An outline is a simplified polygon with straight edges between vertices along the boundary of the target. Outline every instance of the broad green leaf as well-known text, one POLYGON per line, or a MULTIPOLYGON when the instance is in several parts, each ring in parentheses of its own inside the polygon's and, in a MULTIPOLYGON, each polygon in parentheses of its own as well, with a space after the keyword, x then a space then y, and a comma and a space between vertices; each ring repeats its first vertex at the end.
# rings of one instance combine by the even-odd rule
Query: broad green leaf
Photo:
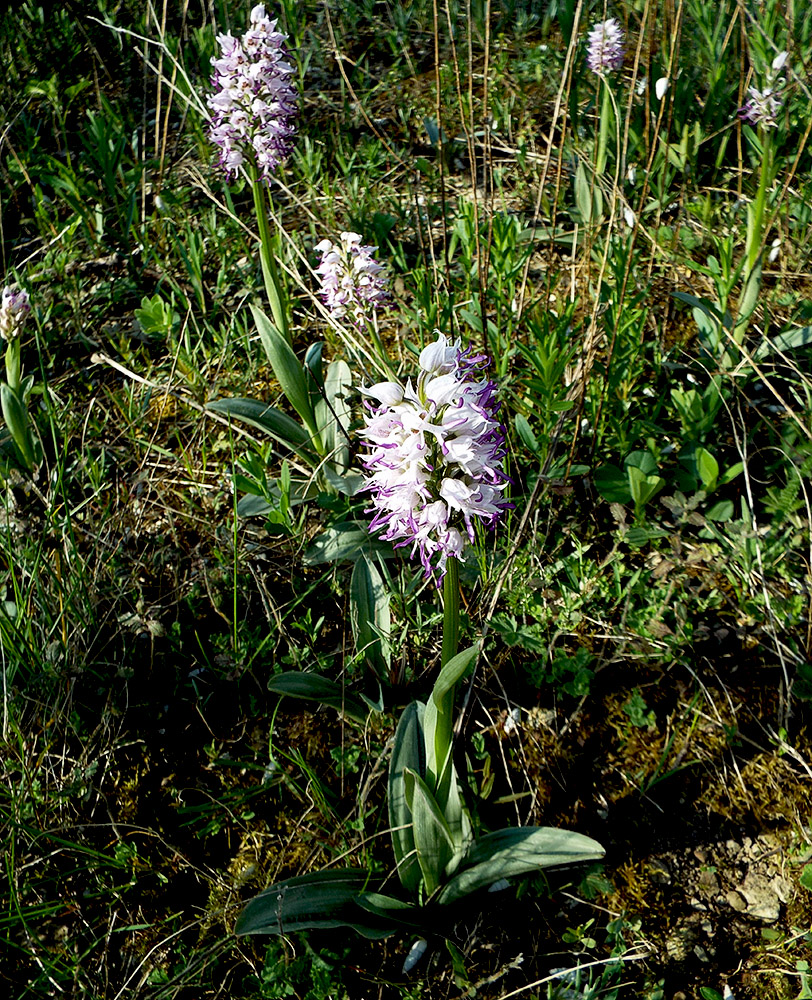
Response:
POLYGON ((576 207, 583 223, 588 226, 593 223, 597 224, 601 220, 603 205, 603 197, 598 183, 590 184, 583 161, 580 161, 577 166, 574 181, 576 207))
POLYGON ((239 517, 248 517, 268 514, 273 511, 278 510, 278 504, 272 503, 264 497, 254 494, 249 493, 242 497, 237 504, 236 512, 239 517))
POLYGON ((554 828, 516 827, 486 835, 478 839, 466 858, 465 867, 441 891, 438 897, 439 904, 447 904, 468 894, 487 887, 499 880, 525 874, 556 865, 577 863, 594 860, 603 856, 605 850, 595 841, 578 833, 554 828))
POLYGON ((338 493, 348 496, 355 496, 360 491, 364 484, 365 479, 364 475, 360 473, 350 472, 343 474, 338 473, 330 464, 326 464, 322 467, 322 471, 329 485, 338 493))
POLYGON ((206 408, 250 425, 269 435, 273 439, 289 447, 311 466, 317 464, 317 458, 309 448, 310 437, 304 428, 289 416, 275 408, 256 400, 245 398, 231 398, 218 400, 206 404, 206 408))
POLYGON ((2 383, 0 387, 0 399, 3 417, 13 440, 17 446, 28 468, 32 470, 35 463, 33 443, 29 427, 29 422, 27 410, 15 392, 9 385, 2 383))
POLYGON ((319 409, 320 417, 319 424, 326 454, 338 469, 343 470, 349 467, 349 439, 348 434, 351 418, 351 412, 347 400, 352 384, 352 372, 346 361, 333 361, 328 367, 324 385, 325 399, 321 401, 319 409))
POLYGON ((514 418, 515 427, 521 441, 531 452, 536 453, 539 449, 538 441, 526 417, 520 414, 516 414, 514 418))
POLYGON ((712 490, 716 488, 719 472, 719 466, 717 461, 711 453, 703 447, 697 447, 695 454, 696 466, 699 477, 706 490, 712 490))
POLYGON ((656 473, 657 469, 656 461, 650 451, 646 450, 637 450, 629 453, 624 460, 624 468, 636 468, 648 476, 656 473))
POLYGON ((628 503, 631 499, 628 477, 626 473, 613 464, 607 463, 594 471, 594 479, 595 487, 600 495, 610 503, 628 503))
POLYGON ((273 885, 248 902, 238 918, 234 931, 236 935, 265 934, 287 934, 308 929, 350 927, 367 937, 377 939, 392 933, 396 929, 392 924, 359 905, 358 898, 367 887, 369 877, 367 872, 349 869, 321 872, 292 878, 273 885))
POLYGON ((390 597, 380 573, 363 554, 354 564, 350 585, 350 617, 357 652, 363 652, 367 662, 381 678, 387 678, 391 661, 389 638, 391 625, 390 610, 390 597))
MULTIPOLYGON (((454 853, 446 869, 446 875, 450 876, 454 874, 471 847, 473 836, 473 832, 469 815, 460 795, 460 784, 451 756, 446 765, 453 770, 447 783, 448 793, 443 808, 444 817, 450 831, 454 848, 454 853)), ((443 787, 444 783, 441 778, 440 787, 443 787)))
POLYGON ((754 266, 747 276, 743 292, 739 300, 736 327, 737 343, 741 343, 744 336, 744 330, 758 302, 762 284, 762 258, 760 255, 754 266))
POLYGON ((723 522, 729 521, 732 517, 734 512, 734 506, 732 500, 723 500, 716 503, 706 512, 705 517, 709 520, 723 522))
POLYGON ((314 386, 323 387, 324 383, 322 358, 324 345, 324 341, 317 341, 309 346, 305 354, 304 365, 312 379, 314 386))
POLYGON ((425 705, 414 701, 404 711, 396 729, 388 776, 388 813, 394 852, 400 881, 407 890, 415 891, 420 881, 420 868, 415 849, 411 812, 407 803, 405 791, 404 770, 408 769, 422 776, 425 774, 425 749, 423 739, 422 722, 425 705))
POLYGON ((356 899, 357 904, 365 910, 387 921, 391 921, 405 927, 421 929, 425 927, 425 916, 420 908, 412 903, 401 900, 394 897, 375 892, 363 892, 356 899))
POLYGON ((721 313, 717 307, 708 301, 680 291, 671 293, 673 297, 692 306, 704 312, 709 319, 716 322, 717 326, 721 321, 721 313))
POLYGON ((455 855, 454 841, 443 814, 428 786, 415 771, 405 767, 404 776, 406 800, 411 812, 414 842, 426 892, 430 896, 443 880, 447 865, 455 855))
POLYGON ((252 314, 265 352, 283 391, 287 399, 301 418, 311 435, 314 448, 320 454, 324 453, 310 398, 308 384, 303 365, 299 361, 288 342, 259 307, 251 306, 252 314))
POLYGON ((450 731, 450 726, 437 725, 441 716, 449 716, 453 711, 453 694, 455 686, 473 664, 479 652, 480 644, 475 644, 450 659, 441 669, 426 707, 423 726, 426 749, 426 773, 428 780, 436 782, 437 789, 441 786, 451 754, 451 743, 442 734, 450 731))
POLYGON ((371 535, 367 526, 356 522, 341 522, 328 528, 317 537, 304 553, 303 562, 305 566, 313 566, 341 560, 356 560, 363 554, 377 553, 385 558, 390 557, 392 553, 391 543, 383 542, 371 535))
POLYGON ((754 355, 756 361, 762 360, 773 352, 781 353, 798 349, 812 343, 812 326, 807 326, 786 330, 771 339, 765 338, 759 346, 754 355))
POLYGON ((630 493, 636 509, 640 509, 661 489, 665 486, 665 480, 661 477, 654 475, 647 475, 637 467, 629 465, 627 471, 630 493))
POLYGON ((367 720, 369 713, 368 709, 362 701, 347 692, 336 682, 321 675, 311 673, 292 671, 272 676, 267 685, 268 690, 278 694, 321 703, 335 709, 350 718, 363 724, 367 720))
POLYGON ((718 483, 720 485, 726 485, 743 472, 743 463, 738 462, 735 463, 724 471, 719 478, 718 483))

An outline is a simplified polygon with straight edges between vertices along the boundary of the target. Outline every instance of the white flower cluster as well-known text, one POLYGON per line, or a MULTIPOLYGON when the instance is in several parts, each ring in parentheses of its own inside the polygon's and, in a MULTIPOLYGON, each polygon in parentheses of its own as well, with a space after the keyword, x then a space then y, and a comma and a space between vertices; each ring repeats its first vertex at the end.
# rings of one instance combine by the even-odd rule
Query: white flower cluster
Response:
POLYGON ((766 85, 764 89, 760 90, 753 86, 748 88, 748 98, 744 105, 739 111, 739 115, 742 120, 754 125, 762 124, 767 127, 777 127, 777 119, 784 102, 783 88, 786 82, 784 78, 778 78, 789 54, 784 51, 778 54, 771 64, 771 68, 767 73, 766 85))
POLYGON ((30 311, 30 303, 28 293, 24 290, 6 286, 3 290, 0 302, 0 336, 3 340, 12 341, 20 334, 27 315, 30 311))
POLYGON ((427 577, 434 572, 441 581, 449 557, 461 557, 468 540, 474 541, 473 521, 476 517, 492 528, 510 504, 501 494, 509 481, 504 471, 505 436, 497 417, 496 383, 480 376, 490 359, 473 355, 470 347, 464 350, 440 333, 438 340, 420 352, 418 383, 382 382, 362 391, 381 405, 371 408, 361 435, 371 450, 364 463, 368 473, 364 487, 373 494, 371 530, 381 531, 381 537, 419 553, 427 577))
POLYGON ((294 130, 293 123, 297 113, 297 96, 292 84, 294 69, 288 59, 285 34, 276 31, 276 21, 268 18, 262 3, 251 10, 250 27, 239 40, 230 34, 217 36, 221 51, 220 57, 212 59, 214 74, 212 81, 215 91, 207 101, 212 114, 209 137, 220 149, 220 163, 229 178, 234 177, 247 157, 253 157, 261 177, 266 179, 291 152, 294 130))
POLYGON ((622 68, 624 56, 624 33, 617 19, 610 18, 597 24, 589 33, 588 38, 587 65, 593 73, 600 75, 618 70, 622 68))
POLYGON ((321 282, 321 295, 333 319, 341 319, 351 312, 356 325, 361 325, 365 319, 371 318, 370 314, 388 302, 388 280, 383 266, 374 259, 375 247, 362 245, 360 234, 345 232, 340 234, 340 244, 333 244, 329 239, 322 240, 314 249, 322 255, 320 263, 316 270, 321 282))

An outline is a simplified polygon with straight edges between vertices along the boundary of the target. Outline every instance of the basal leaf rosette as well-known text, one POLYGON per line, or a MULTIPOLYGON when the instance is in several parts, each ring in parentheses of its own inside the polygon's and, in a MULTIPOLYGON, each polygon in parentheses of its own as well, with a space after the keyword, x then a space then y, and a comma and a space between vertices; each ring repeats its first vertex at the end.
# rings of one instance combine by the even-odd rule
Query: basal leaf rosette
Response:
POLYGON ((363 463, 367 471, 365 487, 373 496, 371 530, 398 546, 411 546, 411 556, 418 554, 427 577, 434 573, 442 581, 449 557, 461 558, 468 543, 474 541, 476 520, 492 529, 511 504, 502 495, 509 481, 504 471, 505 435, 498 418, 497 383, 482 375, 490 360, 441 335, 420 353, 417 382, 384 381, 363 390, 371 400, 365 428, 360 433, 370 450, 363 463))

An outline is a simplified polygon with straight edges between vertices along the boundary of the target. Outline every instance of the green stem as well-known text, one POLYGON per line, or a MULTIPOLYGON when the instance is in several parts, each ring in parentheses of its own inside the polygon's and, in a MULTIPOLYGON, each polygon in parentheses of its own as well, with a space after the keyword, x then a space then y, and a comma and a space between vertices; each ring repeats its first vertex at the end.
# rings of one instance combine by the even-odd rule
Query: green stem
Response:
POLYGON ((596 175, 600 176, 604 173, 606 165, 608 140, 610 124, 614 118, 614 114, 608 82, 601 77, 599 84, 601 95, 601 106, 598 141, 598 147, 596 157, 596 175))
MULTIPOLYGON (((454 710, 456 686, 448 689, 439 701, 435 701, 437 713, 434 731, 434 744, 436 752, 435 766, 438 771, 434 774, 427 774, 429 784, 441 809, 445 808, 452 778, 453 767, 444 767, 452 747, 454 710)), ((457 654, 459 641, 459 607, 460 601, 458 560, 454 557, 449 557, 446 566, 443 588, 444 611, 441 668, 457 654)))
POLYGON ((285 291, 276 262, 275 250, 278 250, 279 241, 271 232, 268 219, 269 211, 266 195, 265 185, 259 180, 256 167, 251 165, 251 184, 260 237, 260 257, 264 283, 274 323, 279 331, 290 344, 290 338, 285 291))
POLYGON ((15 393, 19 392, 21 381, 21 343, 18 336, 8 342, 5 355, 6 377, 7 384, 15 393))
POLYGON ((456 557, 450 556, 447 561, 443 587, 444 616, 443 623, 443 634, 441 660, 441 668, 458 652, 460 615, 459 565, 456 557))
POLYGON ((762 157, 759 184, 756 196, 748 212, 747 240, 745 252, 745 267, 737 321, 733 333, 733 340, 737 346, 741 346, 744 340, 750 317, 756 305, 761 286, 761 267, 764 220, 765 210, 769 191, 774 179, 773 149, 772 136, 767 128, 762 130, 762 157))

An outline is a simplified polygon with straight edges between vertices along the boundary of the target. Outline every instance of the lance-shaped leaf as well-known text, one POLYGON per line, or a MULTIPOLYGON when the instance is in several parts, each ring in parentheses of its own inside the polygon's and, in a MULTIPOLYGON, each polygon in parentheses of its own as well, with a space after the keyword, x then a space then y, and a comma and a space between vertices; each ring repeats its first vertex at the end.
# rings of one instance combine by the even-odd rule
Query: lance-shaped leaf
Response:
POLYGON ((363 652, 367 662, 380 678, 388 677, 391 658, 389 639, 391 625, 390 610, 390 598, 379 570, 363 555, 355 563, 350 584, 350 602, 351 622, 357 652, 363 652))
POLYGON ((439 904, 448 904, 468 894, 487 887, 501 879, 531 873, 551 866, 584 862, 599 859, 605 852, 599 843, 583 835, 558 828, 518 827, 501 830, 478 839, 466 858, 465 868, 449 881, 438 896, 439 904))
POLYGON ((351 869, 321 872, 295 877, 273 885, 248 902, 238 918, 234 932, 238 935, 261 934, 287 934, 308 929, 350 927, 369 938, 375 939, 387 936, 395 931, 395 925, 378 914, 359 906, 358 899, 368 885, 368 873, 351 869))
POLYGON ((324 397, 317 405, 316 414, 325 453, 338 468, 344 470, 349 466, 349 443, 348 430, 350 425, 351 413, 347 400, 352 384, 352 372, 345 361, 334 361, 328 366, 324 386, 324 397))
MULTIPOLYGON (((437 678, 430 698, 427 704, 423 726, 426 746, 426 777, 429 784, 438 790, 450 759, 451 751, 451 728, 450 721, 453 711, 455 686, 473 664, 479 652, 480 644, 475 644, 451 658, 442 668, 437 678)), ((439 795, 438 800, 444 808, 445 795, 439 795)))
POLYGON ((256 400, 238 397, 213 401, 207 404, 206 408, 220 414, 240 421, 256 428, 292 450, 311 466, 317 464, 317 458, 313 451, 309 450, 310 436, 303 427, 286 414, 273 407, 256 400))
POLYGON ((396 924, 402 928, 421 929, 425 927, 425 916, 421 908, 397 898, 375 892, 363 892, 357 898, 358 905, 365 910, 380 917, 383 922, 390 922, 396 924))
POLYGON ((265 352, 286 397, 298 414, 309 431, 316 451, 323 455, 323 448, 310 398, 306 374, 302 365, 288 342, 264 313, 253 305, 251 309, 265 352))
POLYGON ((27 467, 32 470, 35 464, 33 441, 29 426, 29 420, 27 410, 15 391, 8 385, 4 383, 0 385, 0 402, 2 406, 2 414, 12 438, 18 449, 27 467))
POLYGON ((412 815, 414 842, 426 892, 430 896, 442 882, 447 866, 454 856, 455 847, 452 835, 441 810, 428 786, 416 772, 405 767, 404 778, 406 799, 412 815))
POLYGON ((388 806, 389 822, 398 874, 403 887, 411 891, 417 890, 420 880, 420 869, 415 848, 411 812, 406 799, 404 771, 408 769, 422 776, 425 772, 425 751, 423 739, 422 722, 425 706, 419 702, 413 702, 404 711, 396 729, 388 776, 388 806))
POLYGON ((391 543, 381 541, 370 535, 368 525, 355 522, 340 522, 330 527, 317 536, 305 552, 302 561, 305 566, 313 566, 325 563, 344 560, 355 560, 365 553, 378 553, 385 558, 392 555, 391 543))
POLYGON ((293 671, 276 675, 270 678, 267 685, 268 690, 274 693, 320 703, 331 707, 344 714, 349 718, 365 724, 369 711, 365 703, 348 693, 335 681, 317 674, 293 671))

